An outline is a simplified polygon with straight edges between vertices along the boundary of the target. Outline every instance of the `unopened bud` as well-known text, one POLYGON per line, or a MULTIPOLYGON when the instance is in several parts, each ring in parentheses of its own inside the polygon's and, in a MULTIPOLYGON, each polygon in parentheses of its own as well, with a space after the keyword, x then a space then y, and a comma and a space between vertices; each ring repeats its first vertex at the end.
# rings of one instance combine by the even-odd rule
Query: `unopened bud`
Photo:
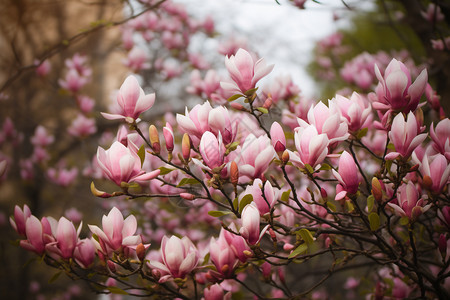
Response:
POLYGON ((372 194, 377 202, 380 203, 382 200, 382 190, 380 182, 377 177, 373 177, 372 180, 372 194))
POLYGON ((193 194, 189 193, 180 193, 180 195, 179 196, 184 199, 187 200, 189 200, 190 201, 195 199, 195 196, 193 194))
POLYGON ((289 243, 285 243, 283 246, 283 250, 288 251, 290 251, 294 249, 294 245, 293 245, 289 243))
POLYGON ((248 250, 244 250, 243 253, 246 257, 250 258, 253 257, 253 253, 252 252, 248 250))
POLYGON ((424 121, 424 114, 422 109, 421 108, 417 108, 415 112, 414 113, 416 118, 417 124, 420 128, 423 125, 424 121))
POLYGON ((242 104, 235 102, 233 102, 229 105, 235 109, 240 111, 245 110, 244 106, 242 104))
POLYGON ((93 195, 97 197, 108 198, 112 196, 112 195, 107 193, 103 191, 98 190, 95 186, 94 182, 91 182, 90 188, 93 195))
POLYGON ((271 228, 269 228, 269 234, 272 240, 272 241, 276 243, 277 242, 277 238, 275 233, 273 229, 271 228))
POLYGON ((417 165, 412 166, 409 171, 410 172, 414 172, 418 170, 419 168, 419 164, 415 164, 417 165))
POLYGON ((230 167, 230 179, 231 183, 235 186, 237 186, 239 178, 239 170, 237 165, 235 161, 232 161, 230 167))
POLYGON ((289 161, 290 155, 289 157, 289 153, 286 149, 283 153, 281 158, 284 164, 285 162, 285 164, 289 161))
POLYGON ((171 127, 170 123, 166 122, 166 127, 163 127, 163 135, 165 140, 166 148, 169 153, 173 151, 174 147, 174 138, 172 126, 171 127))
POLYGON ((161 274, 159 270, 157 269, 153 269, 152 271, 152 275, 157 281, 161 278, 161 274))
POLYGON ((446 256, 447 250, 447 239, 445 235, 446 234, 441 234, 439 238, 438 245, 439 251, 440 251, 443 258, 447 257, 446 256))
POLYGON ((139 260, 142 261, 144 260, 145 256, 145 247, 141 242, 138 246, 137 244, 136 250, 136 254, 139 260))
POLYGON ((109 270, 114 273, 116 271, 115 262, 114 264, 111 260, 107 260, 107 265, 109 270))
POLYGON ((323 199, 327 199, 328 197, 327 191, 322 187, 320 190, 321 196, 323 199))
POLYGON ((191 146, 190 139, 189 135, 186 132, 183 136, 182 141, 182 154, 185 161, 188 162, 188 161, 190 157, 191 146))
POLYGON ((426 175, 424 175, 423 178, 423 187, 428 190, 430 190, 433 184, 432 179, 430 176, 426 175))
POLYGON ((272 98, 269 94, 269 96, 265 101, 263 105, 264 108, 268 109, 272 106, 273 102, 272 98))
POLYGON ((220 270, 222 274, 226 274, 227 273, 229 269, 229 265, 227 264, 226 264, 222 266, 221 270, 220 270))
POLYGON ((151 125, 149 128, 149 135, 150 143, 154 152, 158 154, 160 153, 161 148, 160 144, 159 135, 157 129, 154 125, 151 125))

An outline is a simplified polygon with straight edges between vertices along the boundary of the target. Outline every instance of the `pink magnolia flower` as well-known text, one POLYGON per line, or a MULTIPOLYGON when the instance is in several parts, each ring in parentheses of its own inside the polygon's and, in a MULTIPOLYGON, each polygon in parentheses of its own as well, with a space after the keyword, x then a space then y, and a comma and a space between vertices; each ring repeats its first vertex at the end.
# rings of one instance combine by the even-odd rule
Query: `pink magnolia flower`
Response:
POLYGON ((349 137, 348 128, 345 118, 342 117, 338 110, 333 104, 328 107, 322 102, 318 102, 315 106, 311 106, 308 112, 307 116, 308 122, 301 119, 297 119, 300 126, 303 127, 307 127, 310 125, 314 125, 319 135, 320 134, 326 134, 328 138, 329 142, 329 147, 334 147, 337 143, 345 140, 349 137))
POLYGON ((407 217, 411 220, 416 220, 420 215, 428 210, 431 206, 431 204, 425 205, 424 201, 421 197, 419 200, 419 193, 417 189, 413 183, 410 181, 406 184, 404 184, 399 187, 397 193, 397 200, 398 204, 388 203, 389 206, 394 209, 394 213, 402 217, 407 217))
POLYGON ((255 88, 258 81, 272 71, 273 65, 266 66, 264 59, 260 59, 255 62, 250 53, 241 48, 236 53, 236 54, 229 57, 225 56, 225 64, 233 82, 220 82, 223 89, 228 91, 232 94, 242 94, 251 89, 255 88))
POLYGON ((286 148, 286 140, 284 132, 281 126, 278 122, 274 122, 271 127, 270 132, 273 147, 278 154, 283 153, 286 148))
POLYGON ((97 225, 88 225, 90 231, 98 237, 99 250, 106 255, 109 255, 113 252, 124 250, 128 251, 134 248, 142 242, 141 236, 135 235, 137 228, 137 223, 136 218, 132 215, 130 215, 124 220, 123 216, 119 209, 113 207, 106 217, 105 214, 102 219, 102 224, 103 232, 97 225))
POLYGON ((85 85, 89 82, 88 78, 81 75, 74 69, 70 69, 66 74, 66 75, 65 79, 59 79, 58 82, 60 86, 64 89, 69 91, 75 94, 85 85))
POLYGON ((51 236, 51 232, 50 227, 44 228, 43 223, 37 218, 33 215, 30 215, 25 222, 25 233, 27 240, 20 240, 20 246, 25 249, 34 252, 39 255, 44 254, 45 250, 44 233, 49 233, 51 236))
POLYGON ((50 73, 51 69, 51 65, 49 60, 40 61, 36 59, 35 61, 34 59, 34 63, 36 67, 36 72, 38 76, 43 77, 47 76, 50 73))
POLYGON ((439 6, 434 3, 429 3, 429 4, 426 11, 421 11, 421 14, 424 19, 431 23, 441 22, 441 21, 445 20, 445 15, 443 14, 441 9, 440 6, 439 6))
POLYGON ((260 178, 267 169, 270 163, 275 155, 275 151, 271 144, 271 140, 265 135, 260 136, 256 138, 253 134, 249 134, 246 138, 242 146, 238 146, 235 152, 236 158, 235 160, 239 168, 240 177, 245 176, 252 179, 256 178, 260 178))
MULTIPOLYGON (((243 237, 239 235, 233 233, 227 230, 224 230, 223 233, 226 240, 228 244, 231 248, 238 259, 242 262, 246 262, 248 258, 245 254, 245 252, 251 253, 251 249, 250 248, 243 237)), ((234 223, 231 223, 229 227, 230 230, 234 232, 238 232, 234 223)))
MULTIPOLYGON (((199 150, 205 164, 208 170, 212 171, 216 168, 220 167, 224 162, 225 152, 226 150, 223 144, 222 139, 220 132, 217 139, 213 133, 206 131, 203 135, 200 142, 199 150)), ((198 163, 199 160, 193 159, 194 162, 198 163)))
POLYGON ((25 204, 22 211, 18 205, 15 206, 14 213, 14 219, 11 217, 9 218, 11 225, 17 233, 21 235, 25 235, 26 233, 26 223, 27 219, 31 216, 31 212, 28 206, 25 204))
POLYGON ((340 95, 336 95, 336 97, 329 101, 330 106, 336 107, 345 119, 348 125, 349 132, 354 133, 363 128, 367 128, 372 121, 371 114, 372 110, 370 104, 361 96, 357 93, 355 91, 349 99, 340 95))
POLYGON ((76 71, 82 76, 87 78, 90 77, 92 73, 92 69, 88 67, 85 65, 87 61, 87 56, 76 53, 72 58, 68 59, 65 60, 65 64, 67 68, 71 70, 72 69, 76 71))
POLYGON ((68 187, 75 180, 78 175, 78 168, 74 167, 70 169, 62 168, 57 169, 53 168, 49 168, 47 171, 47 175, 52 182, 63 187, 68 187))
POLYGON ((279 76, 275 78, 272 84, 264 88, 264 94, 268 96, 270 93, 270 95, 274 104, 281 100, 289 100, 299 95, 300 91, 299 87, 293 83, 292 78, 288 75, 284 76, 279 76))
POLYGON ((430 136, 433 142, 432 145, 434 150, 439 153, 443 154, 450 161, 450 118, 445 118, 438 123, 434 129, 433 122, 430 128, 430 136))
POLYGON ((165 140, 166 148, 169 152, 172 152, 174 148, 174 135, 172 127, 169 122, 166 122, 166 126, 164 127, 163 128, 163 135, 165 140))
POLYGON ((228 292, 224 294, 224 289, 217 283, 214 284, 209 286, 204 289, 204 299, 207 300, 227 300, 231 299, 232 293, 228 292))
POLYGON ((348 152, 344 151, 341 155, 339 161, 339 168, 337 173, 334 169, 332 171, 334 176, 339 182, 336 188, 336 200, 340 200, 344 198, 348 194, 355 194, 358 190, 359 183, 358 170, 355 162, 352 157, 348 152))
POLYGON ((431 157, 425 154, 420 167, 420 170, 423 176, 427 175, 431 180, 431 185, 429 188, 433 193, 437 194, 441 193, 446 185, 448 184, 450 175, 450 165, 447 160, 445 156, 440 153, 431 157))
POLYGON ((56 241, 46 244, 45 248, 51 255, 55 255, 64 259, 72 258, 74 250, 77 245, 78 240, 78 236, 81 229, 81 223, 77 231, 74 226, 72 222, 68 220, 64 217, 61 217, 56 226, 55 237, 56 241))
POLYGON ((379 81, 379 84, 376 90, 376 95, 375 100, 372 104, 374 108, 383 112, 390 111, 407 113, 416 109, 420 99, 425 90, 428 79, 427 69, 425 69, 421 72, 414 82, 412 83, 410 72, 404 64, 396 59, 392 59, 385 71, 384 76, 382 76, 378 67, 375 63, 375 74, 379 81))
POLYGON ((92 111, 95 105, 95 103, 94 99, 93 99, 88 96, 84 95, 80 95, 76 97, 76 99, 78 106, 82 112, 86 114, 92 111))
POLYGON ((88 268, 93 262, 95 258, 95 246, 91 239, 86 238, 81 240, 80 240, 76 247, 75 248, 73 253, 73 257, 78 264, 83 268, 88 268))
POLYGON ((328 150, 329 140, 326 134, 319 134, 315 126, 313 125, 308 125, 307 127, 303 127, 297 128, 297 130, 294 134, 294 139, 296 148, 298 152, 292 152, 288 150, 290 159, 294 165, 301 168, 305 168, 305 165, 308 164, 314 169, 318 168, 328 154, 328 150))
POLYGON ((151 65, 150 64, 149 62, 148 62, 150 58, 148 54, 145 50, 140 47, 134 46, 130 52, 129 52, 127 57, 123 62, 126 67, 131 69, 134 73, 137 73, 142 70, 149 69, 151 65))
POLYGON ((198 251, 189 238, 185 236, 181 239, 175 236, 168 238, 165 236, 162 238, 160 252, 161 258, 161 262, 155 261, 150 261, 150 267, 159 272, 161 276, 158 282, 164 282, 171 278, 183 278, 193 270, 198 265, 198 251))
POLYGON ((35 132, 30 141, 34 146, 45 147, 53 143, 54 141, 54 136, 49 134, 44 126, 40 125, 36 127, 35 132))
POLYGON ((93 134, 97 131, 97 128, 95 123, 95 119, 91 118, 88 118, 81 114, 79 114, 72 122, 70 126, 69 126, 67 130, 69 134, 75 137, 85 137, 89 136, 93 134))
POLYGON ((218 239, 217 240, 213 237, 211 237, 209 248, 210 257, 211 261, 215 266, 218 273, 217 275, 211 272, 212 276, 216 276, 219 278, 230 278, 234 273, 234 268, 238 265, 239 261, 235 254, 233 250, 226 239, 224 233, 225 230, 222 228, 218 239))
POLYGON ((269 224, 260 231, 260 213, 255 203, 252 203, 245 206, 241 214, 242 225, 239 232, 242 236, 247 242, 248 244, 253 245, 257 244, 262 238, 265 233, 268 230, 269 224))
POLYGON ((128 183, 132 181, 141 182, 146 182, 158 176, 161 171, 158 169, 151 172, 147 173, 141 169, 141 162, 139 157, 136 152, 130 149, 130 146, 126 147, 120 142, 117 141, 112 144, 111 149, 105 150, 99 146, 97 150, 97 161, 104 174, 111 180, 120 186, 122 182, 128 183))
POLYGON ((262 180, 258 178, 254 180, 253 185, 248 185, 245 191, 241 194, 240 199, 242 199, 246 194, 251 194, 253 198, 253 202, 257 207, 261 215, 263 215, 270 212, 270 211, 276 203, 280 195, 279 189, 274 189, 269 181, 267 181, 263 184, 262 180))
POLYGON ((395 147, 395 152, 392 152, 386 155, 386 159, 392 160, 400 156, 405 159, 410 157, 415 148, 421 144, 425 139, 428 135, 426 133, 420 134, 420 129, 418 126, 417 121, 415 115, 409 111, 406 122, 402 113, 399 113, 393 120, 391 129, 389 133, 390 140, 391 140, 395 147))
POLYGON ((154 93, 146 95, 143 90, 140 86, 135 76, 131 75, 127 77, 117 93, 117 102, 120 108, 119 112, 117 114, 101 113, 103 117, 110 120, 117 119, 124 119, 127 123, 132 123, 136 121, 140 115, 142 113, 149 109, 153 106, 155 99, 155 95, 154 93))

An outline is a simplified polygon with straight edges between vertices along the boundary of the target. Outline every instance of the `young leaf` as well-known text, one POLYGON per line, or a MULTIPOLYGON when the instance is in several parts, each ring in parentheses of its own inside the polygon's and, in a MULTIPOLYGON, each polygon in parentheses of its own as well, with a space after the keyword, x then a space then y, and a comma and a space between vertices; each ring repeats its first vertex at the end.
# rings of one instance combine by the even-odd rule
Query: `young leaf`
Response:
POLYGON ((199 184, 199 180, 198 182, 195 178, 183 178, 177 186, 178 187, 179 187, 190 184, 199 184))
POLYGON ((143 164, 145 159, 145 148, 143 144, 139 149, 137 153, 140 159, 141 163, 141 168, 143 164))
POLYGON ((159 169, 160 171, 160 175, 165 175, 175 170, 175 169, 168 168, 164 167, 160 167, 159 169))
POLYGON ((253 196, 250 194, 248 194, 244 196, 239 203, 239 212, 241 213, 245 206, 249 204, 253 201, 253 196))
POLYGON ((281 196, 281 201, 286 202, 290 201, 289 200, 289 198, 291 191, 291 189, 288 190, 283 192, 281 196))
POLYGON ((314 243, 314 239, 311 233, 308 229, 303 228, 298 231, 298 232, 307 245, 308 246, 312 245, 314 243))
POLYGON ((231 102, 237 99, 242 97, 242 95, 240 94, 236 94, 232 96, 227 99, 228 102, 231 102))
POLYGON ((296 249, 292 251, 288 257, 289 259, 297 256, 306 252, 308 248, 307 244, 306 243, 302 243, 304 244, 299 245, 296 249))
POLYGON ((376 231, 379 228, 380 224, 380 220, 378 214, 374 212, 371 212, 368 217, 370 226, 370 228, 372 231, 376 231))
POLYGON ((373 195, 369 195, 369 197, 367 199, 367 204, 368 212, 371 212, 374 206, 374 200, 375 200, 373 195))
POLYGON ((208 214, 213 217, 219 217, 230 214, 232 213, 228 211, 209 211, 208 214))
POLYGON ((256 109, 262 113, 264 114, 268 114, 268 109, 267 109, 263 107, 257 107, 256 109))

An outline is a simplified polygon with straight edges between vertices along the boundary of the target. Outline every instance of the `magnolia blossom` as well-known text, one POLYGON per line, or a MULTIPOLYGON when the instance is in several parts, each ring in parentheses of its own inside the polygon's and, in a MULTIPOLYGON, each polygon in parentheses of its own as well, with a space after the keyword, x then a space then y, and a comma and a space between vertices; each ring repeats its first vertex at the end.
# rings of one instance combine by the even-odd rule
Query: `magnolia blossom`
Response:
POLYGON ((318 102, 315 106, 311 106, 308 112, 307 116, 308 122, 305 121, 299 118, 297 119, 300 126, 305 128, 313 124, 319 134, 326 134, 328 138, 329 142, 329 147, 334 147, 338 142, 346 140, 349 136, 348 130, 348 126, 345 120, 334 106, 327 107, 323 102, 318 102))
POLYGON ((274 122, 271 127, 270 132, 273 147, 277 153, 282 153, 286 148, 286 140, 284 132, 281 126, 278 122, 274 122))
POLYGON ((372 104, 374 108, 383 112, 390 111, 407 113, 416 109, 420 99, 425 90, 428 79, 427 69, 425 69, 421 72, 414 82, 412 83, 410 72, 404 64, 396 59, 392 59, 385 71, 383 77, 377 65, 375 65, 375 74, 379 81, 379 84, 376 90, 376 97, 371 97, 376 101, 372 104))
POLYGON ((120 110, 118 114, 101 113, 103 117, 110 120, 117 119, 124 119, 127 123, 132 123, 137 120, 141 113, 142 113, 149 109, 153 106, 155 99, 155 95, 154 93, 146 95, 143 90, 140 86, 135 76, 131 75, 127 77, 117 93, 117 102, 120 108, 120 110))
POLYGON ((236 163, 238 164, 240 176, 245 176, 249 178, 260 178, 267 169, 270 163, 275 156, 275 152, 271 144, 271 140, 265 135, 256 138, 253 134, 249 134, 246 138, 242 146, 238 146, 235 152, 236 158, 236 163))
POLYGON ((171 278, 183 278, 193 270, 198 265, 198 251, 189 238, 185 236, 181 239, 175 236, 169 238, 165 236, 162 238, 160 252, 161 258, 161 262, 159 262, 154 260, 149 263, 150 267, 157 271, 161 277, 159 278, 159 282, 164 282, 171 278))
POLYGON ((372 110, 370 104, 361 96, 358 93, 354 92, 350 99, 342 96, 338 95, 329 102, 330 107, 336 106, 336 108, 341 114, 345 119, 348 125, 348 130, 353 133, 356 133, 360 129, 368 127, 372 120, 371 115, 372 110))
POLYGON ((70 126, 69 126, 67 130, 70 135, 77 137, 86 137, 93 134, 97 131, 97 128, 95 123, 95 119, 92 118, 88 118, 81 114, 79 114, 72 122, 70 126))
POLYGON ((142 70, 149 69, 151 65, 148 61, 150 60, 150 58, 147 52, 143 49, 139 47, 136 46, 132 48, 132 49, 128 54, 127 58, 123 61, 124 65, 129 68, 134 72, 136 73, 142 70))
POLYGON ((388 205, 394 209, 394 213, 402 217, 407 217, 411 220, 416 220, 420 215, 428 210, 431 206, 431 204, 425 205, 424 201, 421 197, 419 200, 419 193, 417 189, 413 183, 410 181, 406 184, 404 184, 399 187, 397 193, 397 200, 398 204, 388 203, 388 205))
POLYGON ((53 256, 60 257, 64 259, 73 258, 73 253, 78 242, 78 236, 80 232, 82 223, 79 227, 77 232, 72 222, 68 220, 64 217, 61 217, 56 226, 55 233, 54 232, 55 241, 50 243, 46 244, 46 250, 53 256))
POLYGON ((85 238, 85 239, 80 240, 74 250, 73 255, 74 258, 77 263, 83 268, 88 268, 93 262, 95 258, 95 246, 92 240, 92 239, 85 238))
POLYGON ((31 139, 31 142, 34 146, 39 147, 45 147, 53 143, 54 141, 54 136, 49 134, 45 127, 41 125, 40 125, 36 127, 35 132, 31 139))
POLYGON ((228 292, 224 294, 224 290, 219 284, 215 283, 215 284, 207 286, 204 290, 204 299, 207 300, 227 300, 231 299, 232 293, 228 292))
POLYGON ((237 258, 242 262, 246 262, 248 258, 245 253, 251 253, 251 249, 250 248, 243 237, 239 235, 232 233, 233 232, 238 232, 234 223, 231 223, 229 227, 229 228, 232 232, 225 230, 223 232, 225 238, 228 244, 233 251, 237 258))
MULTIPOLYGON (((211 261, 215 266, 218 273, 216 277, 229 278, 233 275, 235 267, 238 265, 239 261, 235 254, 233 250, 226 239, 224 233, 225 230, 222 228, 218 239, 217 240, 213 237, 211 238, 209 246, 210 256, 211 261)), ((217 274, 212 273, 212 277, 217 274)))
MULTIPOLYGON (((222 138, 220 131, 217 139, 215 135, 208 131, 206 131, 203 135, 200 142, 199 150, 202 157, 204 163, 209 171, 214 171, 215 168, 221 167, 224 162, 225 151, 226 151, 224 144, 223 146, 222 138)), ((193 159, 194 163, 199 163, 197 159, 193 159)))
POLYGON ((27 219, 31 216, 31 212, 28 206, 25 204, 22 211, 18 205, 15 206, 14 213, 14 219, 11 217, 9 218, 11 225, 17 233, 21 235, 25 235, 26 233, 26 223, 27 219))
POLYGON ((288 150, 290 158, 293 164, 300 168, 304 168, 306 164, 310 165, 315 170, 323 161, 328 154, 328 150, 329 140, 326 134, 319 134, 315 126, 314 125, 310 125, 306 127, 302 127, 298 128, 294 135, 294 139, 297 152, 293 152, 288 150))
POLYGON ((137 245, 141 244, 142 242, 141 236, 135 235, 137 228, 137 223, 136 218, 132 215, 130 215, 124 220, 123 216, 119 209, 113 207, 106 217, 105 214, 102 219, 102 231, 97 225, 88 225, 88 226, 92 233, 98 237, 98 242, 96 246, 104 255, 109 255, 113 252, 124 250, 135 249, 137 245))
POLYGON ((148 181, 158 176, 161 171, 158 169, 151 172, 147 173, 141 169, 141 161, 135 150, 131 150, 132 144, 127 147, 117 141, 112 144, 111 149, 105 150, 99 146, 97 150, 97 161, 104 174, 111 180, 120 186, 122 182, 128 183, 132 181, 141 182, 148 181))
POLYGON ((271 72, 274 66, 272 65, 267 66, 263 58, 260 59, 255 62, 251 54, 242 48, 237 51, 235 55, 227 56, 225 58, 225 64, 232 80, 231 82, 221 82, 221 87, 232 94, 243 94, 247 91, 256 87, 257 82, 262 78, 271 72))
POLYGON ((49 242, 44 240, 44 236, 50 237, 52 236, 52 232, 50 224, 46 218, 42 218, 42 221, 39 221, 39 219, 33 215, 30 215, 25 222, 25 233, 27 240, 20 240, 20 246, 25 249, 34 252, 39 255, 43 254, 45 251, 45 245, 49 242))
POLYGON ((344 151, 341 155, 339 161, 339 168, 337 173, 334 169, 332 171, 334 176, 339 182, 336 188, 336 200, 340 200, 344 198, 348 194, 355 194, 358 190, 359 183, 358 172, 356 164, 352 156, 348 152, 344 151))
POLYGON ((267 181, 263 184, 262 180, 258 178, 254 180, 253 185, 248 185, 245 191, 240 195, 241 200, 246 194, 251 194, 253 198, 253 203, 255 203, 261 215, 263 215, 270 212, 271 208, 275 205, 280 195, 280 189, 274 189, 269 181, 267 181))
POLYGON ((258 243, 261 239, 269 227, 269 224, 260 231, 260 213, 255 203, 252 203, 245 206, 241 214, 242 225, 239 232, 249 245, 254 245, 258 243))
POLYGON ((434 129, 433 122, 430 128, 430 136, 433 142, 432 145, 434 150, 439 153, 443 154, 450 161, 450 118, 445 118, 438 123, 434 129))
POLYGON ((395 147, 395 152, 392 152, 386 155, 386 159, 392 160, 400 156, 403 158, 407 158, 410 157, 415 148, 421 144, 425 139, 428 135, 426 133, 420 134, 420 129, 418 126, 417 121, 415 115, 409 111, 406 122, 402 113, 399 113, 393 120, 391 129, 389 133, 390 140, 391 140, 395 147))
POLYGON ((74 69, 70 69, 67 73, 64 79, 59 79, 58 82, 60 86, 64 89, 69 91, 75 94, 85 85, 89 82, 89 78, 85 77, 80 74, 74 69))
POLYGON ((446 185, 448 184, 450 175, 450 165, 444 155, 438 154, 430 158, 428 155, 424 155, 420 169, 421 172, 424 177, 424 184, 426 175, 431 180, 431 184, 428 188, 434 193, 437 194, 441 193, 446 185))

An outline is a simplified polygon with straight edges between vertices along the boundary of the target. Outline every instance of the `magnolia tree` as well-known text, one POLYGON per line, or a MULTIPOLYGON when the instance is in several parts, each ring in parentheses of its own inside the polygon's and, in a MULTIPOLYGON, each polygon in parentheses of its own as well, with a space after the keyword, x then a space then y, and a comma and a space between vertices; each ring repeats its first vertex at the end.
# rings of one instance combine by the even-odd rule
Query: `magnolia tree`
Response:
MULTIPOLYGON (((124 63, 137 74, 127 76, 114 97, 114 104, 101 114, 106 122, 121 124, 109 145, 98 147, 91 166, 83 173, 92 179, 90 191, 110 208, 100 221, 83 225, 82 218, 36 216, 28 205, 16 206, 9 222, 20 237, 19 247, 34 253, 50 267, 69 277, 86 283, 95 292, 170 299, 291 298, 328 298, 333 281, 344 287, 347 299, 364 295, 370 299, 425 298, 449 299, 450 295, 450 253, 447 248, 450 235, 450 195, 448 189, 450 174, 450 123, 429 80, 430 71, 426 65, 417 68, 407 53, 394 58, 385 53, 363 54, 347 62, 340 72, 332 72, 325 53, 344 49, 338 33, 319 42, 319 63, 324 69, 322 77, 332 79, 338 74, 356 90, 346 88, 327 101, 313 101, 305 98, 289 76, 270 77, 274 66, 236 40, 221 45, 222 62, 228 76, 221 76, 197 55, 184 52, 190 33, 199 29, 177 4, 157 2, 149 12, 127 23, 123 29, 124 46, 130 51, 124 63), (157 94, 144 92, 145 70, 153 68, 166 79, 181 75, 183 63, 194 66, 187 91, 202 98, 202 102, 179 113, 169 112, 158 120, 148 120, 144 116, 161 105, 157 94), (148 59, 146 51, 137 50, 136 37, 162 44, 177 64, 148 59)), ((77 55, 65 63, 69 71, 58 84, 73 95, 81 112, 67 131, 74 136, 89 136, 98 130, 88 115, 93 110, 93 99, 79 95, 79 91, 92 75, 84 56, 77 55)), ((49 159, 45 148, 56 141, 44 127, 37 127, 31 141, 35 148, 32 158, 22 164, 25 176, 29 165, 49 159)), ((46 170, 49 180, 68 185, 78 172, 62 168, 46 170)), ((435 5, 423 14, 433 24, 444 19, 439 6, 435 5)), ((12 126, 3 125, 4 136, 20 138, 12 126)), ((210 35, 213 31, 213 22, 209 18, 201 27, 210 35)), ((5 159, 0 162, 0 170, 3 175, 12 161, 5 159)), ((46 73, 49 67, 43 62, 36 71, 46 73)), ((306 1, 292 1, 302 9, 306 1)), ((445 42, 439 51, 449 51, 445 42)))

